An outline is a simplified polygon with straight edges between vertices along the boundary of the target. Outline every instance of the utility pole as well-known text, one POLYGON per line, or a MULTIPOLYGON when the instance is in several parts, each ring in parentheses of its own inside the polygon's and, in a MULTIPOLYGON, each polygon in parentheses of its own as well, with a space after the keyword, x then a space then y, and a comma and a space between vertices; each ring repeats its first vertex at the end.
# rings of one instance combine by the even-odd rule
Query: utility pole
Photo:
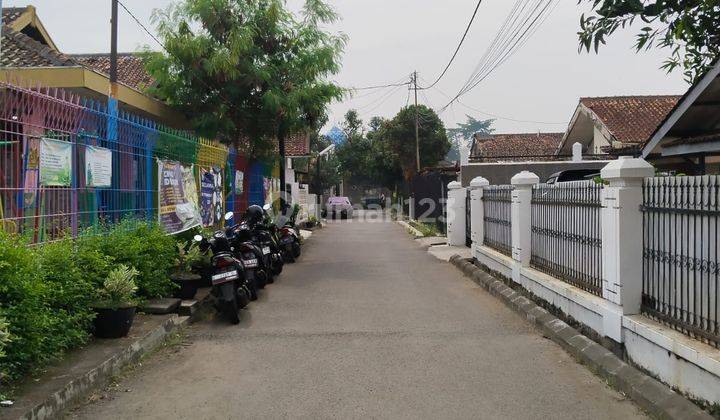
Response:
POLYGON ((3 26, 2 11, 2 0, 0 0, 0 58, 2 54, 2 44, 1 46, 2 38, 2 30, 3 26))
POLYGON ((417 172, 419 173, 421 169, 420 162, 419 134, 419 122, 418 99, 418 78, 417 71, 414 71, 412 81, 414 86, 415 118, 415 126, 416 148, 416 156, 417 172))
POLYGON ((118 21, 118 0, 111 0, 111 41, 110 64, 110 87, 109 96, 112 98, 117 99, 117 55, 118 21))

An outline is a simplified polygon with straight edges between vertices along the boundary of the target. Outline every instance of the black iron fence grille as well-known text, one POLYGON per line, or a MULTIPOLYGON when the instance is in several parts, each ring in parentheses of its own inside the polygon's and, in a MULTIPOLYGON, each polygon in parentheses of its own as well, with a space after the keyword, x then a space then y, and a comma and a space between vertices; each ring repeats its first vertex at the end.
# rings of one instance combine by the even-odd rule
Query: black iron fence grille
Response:
POLYGON ((553 185, 542 184, 533 188, 531 214, 531 267, 546 273, 593 294, 602 296, 602 267, 601 196, 602 186, 591 182, 580 181, 553 185))
POLYGON ((466 203, 465 212, 465 221, 466 233, 465 237, 466 237, 465 243, 466 247, 470 247, 472 245, 471 214, 471 190, 468 188, 466 191, 466 196, 465 205, 466 203))
POLYGON ((643 284, 642 307, 643 313, 707 343, 720 347, 719 314, 718 310, 719 290, 718 246, 720 209, 718 199, 720 184, 720 176, 698 176, 694 177, 666 177, 645 179, 643 190, 643 284))
POLYGON ((494 249, 506 255, 511 256, 511 200, 512 186, 506 185, 485 187, 482 198, 484 213, 483 224, 484 222, 484 236, 483 241, 484 245, 494 249))

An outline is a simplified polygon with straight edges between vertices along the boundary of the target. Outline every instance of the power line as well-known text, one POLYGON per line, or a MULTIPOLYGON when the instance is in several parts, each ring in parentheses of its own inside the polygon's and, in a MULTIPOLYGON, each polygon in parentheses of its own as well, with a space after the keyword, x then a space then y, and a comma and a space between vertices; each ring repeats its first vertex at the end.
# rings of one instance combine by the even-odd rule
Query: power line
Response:
POLYGON ((461 39, 448 63, 442 72, 438 77, 431 85, 426 87, 422 87, 421 89, 427 89, 433 87, 441 80, 448 70, 452 64, 465 40, 474 21, 480 6, 483 0, 478 0, 475 8, 471 18, 465 30, 461 39))
MULTIPOLYGON (((116 1, 134 21, 166 52, 177 59, 179 58, 173 55, 169 50, 139 19, 119 0, 116 1)), ((229 108, 233 109, 238 110, 238 108, 222 94, 220 90, 212 87, 201 78, 203 77, 196 77, 196 79, 203 85, 210 90, 216 93, 220 98, 229 108)), ((196 70, 191 67, 186 68, 192 72, 196 70)), ((197 72, 195 75, 197 76, 197 72)))
MULTIPOLYGON (((483 115, 491 117, 495 119, 507 120, 508 121, 524 123, 530 123, 548 125, 567 125, 569 122, 551 122, 543 121, 525 120, 508 117, 490 113, 471 106, 463 102, 458 99, 454 102, 468 109, 483 115)), ((449 95, 438 88, 436 86, 434 89, 439 93, 446 97, 446 98, 450 99, 449 95)))
POLYGON ((445 110, 462 96, 477 86, 509 58, 535 33, 538 28, 546 19, 553 9, 549 9, 551 4, 557 4, 557 0, 538 0, 529 7, 530 3, 517 0, 503 24, 473 72, 461 89, 440 111, 441 113, 445 110))

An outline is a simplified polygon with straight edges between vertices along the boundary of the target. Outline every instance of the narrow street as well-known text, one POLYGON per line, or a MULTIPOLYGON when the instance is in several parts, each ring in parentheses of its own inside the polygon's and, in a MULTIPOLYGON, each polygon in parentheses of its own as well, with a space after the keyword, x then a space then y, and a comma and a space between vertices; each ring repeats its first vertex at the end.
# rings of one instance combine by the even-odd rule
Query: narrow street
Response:
POLYGON ((299 262, 287 267, 278 280, 244 313, 239 327, 212 318, 195 324, 188 330, 188 345, 150 357, 140 368, 126 375, 108 397, 68 412, 68 417, 84 419, 177 418, 216 419, 241 418, 404 418, 623 419, 644 417, 633 403, 613 390, 496 299, 458 273, 455 268, 430 256, 395 222, 331 222, 310 239, 299 262))

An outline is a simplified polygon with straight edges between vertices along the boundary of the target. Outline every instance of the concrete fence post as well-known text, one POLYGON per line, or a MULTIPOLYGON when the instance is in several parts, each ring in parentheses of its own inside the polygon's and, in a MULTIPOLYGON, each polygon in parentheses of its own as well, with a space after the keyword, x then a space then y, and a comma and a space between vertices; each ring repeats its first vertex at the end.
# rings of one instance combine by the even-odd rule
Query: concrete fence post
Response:
POLYGON ((462 187, 458 181, 453 181, 448 184, 448 196, 446 208, 447 214, 447 237, 448 245, 453 246, 465 246, 465 235, 466 237, 465 225, 466 189, 462 187))
POLYGON ((414 196, 410 196, 408 200, 408 207, 409 219, 412 220, 418 220, 416 219, 415 208, 415 200, 414 196))
POLYGON ((483 187, 489 185, 489 181, 481 176, 475 178, 471 181, 469 186, 471 198, 471 234, 473 254, 479 247, 483 245, 484 231, 484 209, 482 201, 483 193, 483 187))
POLYGON ((514 187, 511 196, 511 226, 512 256, 515 261, 519 262, 521 266, 526 267, 530 265, 531 251, 531 210, 532 188, 539 183, 539 177, 534 173, 527 171, 523 171, 511 177, 511 183, 514 187))
POLYGON ((612 303, 609 312, 603 315, 605 335, 618 342, 622 342, 622 315, 640 314, 642 291, 643 232, 642 215, 640 208, 642 204, 642 185, 644 178, 654 176, 654 168, 646 160, 623 156, 607 165, 601 170, 601 177, 610 183, 603 188, 601 196, 602 257, 603 277, 603 298, 612 303))

